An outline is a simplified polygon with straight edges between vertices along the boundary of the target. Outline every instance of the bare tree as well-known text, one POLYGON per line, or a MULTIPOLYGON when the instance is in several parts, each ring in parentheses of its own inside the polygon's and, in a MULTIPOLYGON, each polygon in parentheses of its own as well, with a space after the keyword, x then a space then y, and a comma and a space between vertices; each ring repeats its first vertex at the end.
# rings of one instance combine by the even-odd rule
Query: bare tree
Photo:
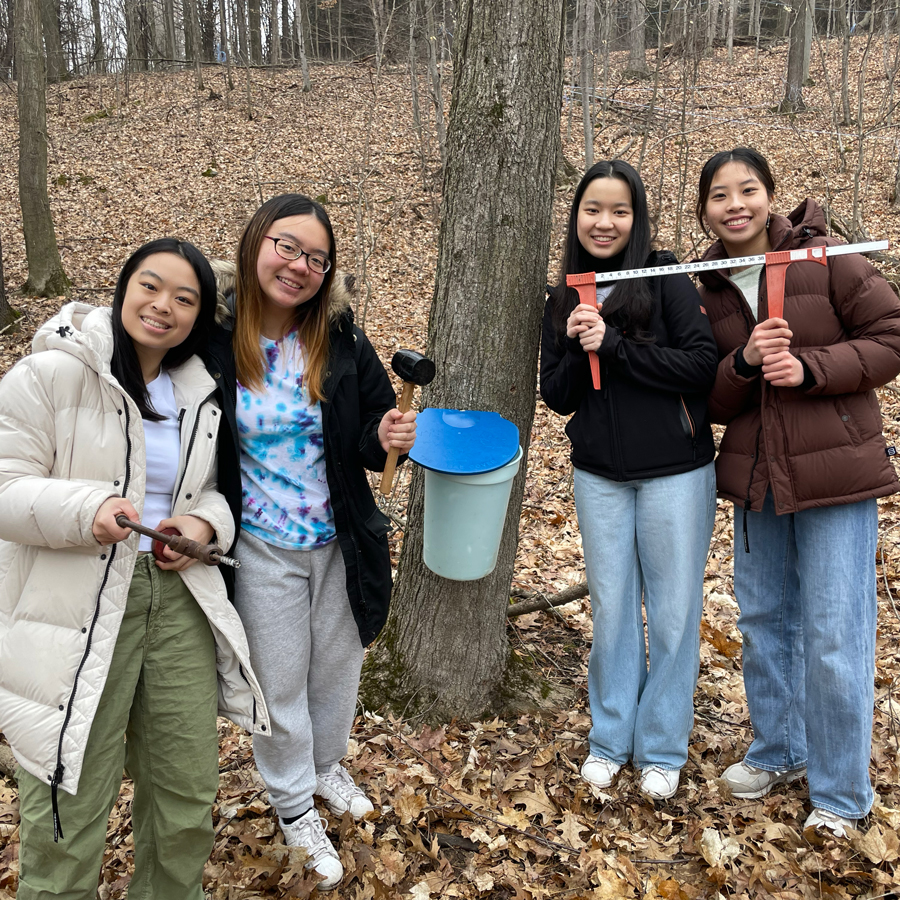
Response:
POLYGON ((646 59, 646 9, 643 0, 629 0, 628 31, 628 42, 629 54, 625 77, 642 78, 647 77, 648 71, 646 59))
POLYGON ((579 84, 581 92, 585 153, 585 170, 593 166, 593 144, 594 140, 592 111, 595 94, 594 54, 596 35, 594 11, 594 0, 578 0, 576 7, 576 15, 579 20, 579 28, 580 46, 578 51, 579 59, 579 84))
POLYGON ((803 84, 808 76, 809 58, 807 35, 811 22, 809 0, 798 0, 793 12, 790 27, 790 39, 785 94, 778 111, 789 113, 802 111, 806 108, 802 93, 803 84))
POLYGON ((16 56, 19 138, 18 184, 29 276, 23 288, 24 292, 45 297, 68 293, 70 283, 64 272, 58 250, 50 208, 47 186, 46 93, 46 75, 41 37, 41 24, 38 0, 16 0, 16 56))
POLYGON ((295 18, 294 22, 297 33, 297 38, 303 83, 303 89, 306 93, 311 90, 311 86, 307 56, 306 47, 306 41, 303 23, 301 0, 295 0, 295 18))
POLYGON ((47 82, 56 83, 68 76, 68 72, 61 42, 59 8, 59 4, 53 0, 40 0, 40 12, 46 55, 47 82))
POLYGON ((438 59, 438 44, 439 38, 435 21, 434 9, 436 0, 423 0, 426 14, 426 43, 428 51, 428 68, 431 80, 431 93, 442 164, 445 168, 447 162, 446 129, 444 114, 443 85, 442 72, 438 59))
POLYGON ((18 317, 18 313, 9 305, 6 292, 3 265, 2 243, 0 243, 0 334, 10 330, 14 330, 13 323, 18 317))
POLYGON ((248 4, 249 14, 249 32, 250 62, 254 64, 260 64, 262 60, 261 17, 261 0, 249 0, 248 4))
MULTIPOLYGON (((558 158, 564 34, 563 0, 459 0, 453 85, 435 291, 430 314, 428 350, 439 372, 422 399, 430 406, 496 410, 517 424, 526 452, 533 419, 538 337, 543 304, 555 171, 558 158)), ((452 717, 473 718, 502 703, 504 689, 514 690, 505 626, 524 482, 524 465, 515 482, 497 569, 477 582, 449 582, 426 569, 421 559, 423 478, 414 474, 406 533, 390 618, 383 636, 367 657, 362 697, 369 706, 388 705, 447 722, 452 717)))

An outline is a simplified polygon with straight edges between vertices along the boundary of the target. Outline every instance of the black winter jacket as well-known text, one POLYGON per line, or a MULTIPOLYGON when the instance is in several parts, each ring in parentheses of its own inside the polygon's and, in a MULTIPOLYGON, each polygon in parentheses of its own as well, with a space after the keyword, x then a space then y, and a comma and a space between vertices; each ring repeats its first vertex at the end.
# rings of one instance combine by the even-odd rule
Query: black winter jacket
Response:
MULTIPOLYGON (((363 646, 372 642, 386 623, 392 584, 392 578, 387 537, 391 521, 377 507, 364 470, 383 471, 387 456, 377 437, 378 426, 385 413, 397 403, 388 375, 363 331, 353 324, 353 313, 348 307, 334 314, 330 334, 330 353, 323 389, 322 416, 327 479, 338 541, 345 565, 348 595, 363 646)), ((221 318, 208 347, 207 368, 221 386, 219 398, 227 427, 220 429, 218 490, 225 495, 240 530, 241 484, 239 465, 239 443, 236 419, 236 371, 231 345, 231 322, 221 318)))
MULTIPOLYGON (((715 378, 718 351, 696 289, 685 274, 650 278, 651 289, 656 301, 648 330, 657 338, 653 343, 636 343, 625 338, 619 329, 608 324, 598 355, 601 363, 601 390, 593 389, 588 358, 579 341, 557 333, 552 320, 552 299, 546 304, 543 325, 540 376, 541 395, 549 408, 562 415, 575 414, 565 428, 572 445, 571 459, 575 467, 617 481, 672 475, 696 469, 713 461, 715 451, 707 410, 707 397, 715 378)), ((661 255, 651 258, 650 265, 670 262, 661 255)))

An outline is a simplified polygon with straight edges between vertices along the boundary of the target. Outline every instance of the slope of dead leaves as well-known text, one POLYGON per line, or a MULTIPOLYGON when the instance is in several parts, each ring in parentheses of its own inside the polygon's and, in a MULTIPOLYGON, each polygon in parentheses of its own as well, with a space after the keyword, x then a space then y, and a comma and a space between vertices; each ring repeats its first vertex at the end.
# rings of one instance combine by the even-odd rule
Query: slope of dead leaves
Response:
MULTIPOLYGON (((612 898, 895 897, 900 867, 900 725, 900 620, 894 598, 900 584, 900 509, 891 497, 883 502, 878 566, 880 613, 872 772, 878 797, 873 813, 847 843, 801 831, 809 807, 805 781, 750 803, 731 800, 717 779, 724 767, 742 758, 751 736, 740 672, 740 638, 731 586, 732 530, 729 507, 721 503, 709 559, 695 728, 680 791, 669 803, 654 805, 638 793, 635 772, 627 766, 609 791, 591 790, 577 778, 589 726, 585 679, 591 628, 589 601, 510 620, 513 649, 575 697, 566 709, 550 708, 510 721, 450 722, 435 730, 363 710, 354 727, 349 766, 381 813, 365 822, 329 820, 348 876, 335 894, 351 898, 612 898)), ((303 94, 296 72, 236 74, 235 90, 228 90, 221 71, 207 70, 204 91, 196 91, 191 73, 86 79, 49 88, 51 202, 64 263, 80 301, 107 303, 121 262, 141 242, 167 233, 187 237, 211 255, 230 257, 242 225, 265 195, 295 189, 323 200, 336 224, 339 265, 357 273, 362 287, 358 314, 385 361, 400 346, 423 347, 433 282, 438 222, 439 160, 431 129, 426 126, 424 151, 411 121, 408 71, 351 66, 314 68, 312 93, 303 94)), ((779 180, 778 207, 785 212, 805 196, 832 197, 834 211, 849 219, 856 159, 866 225, 872 237, 900 238, 900 215, 887 202, 896 163, 896 138, 883 114, 889 90, 881 61, 895 59, 896 42, 886 55, 876 46, 865 79, 866 144, 858 158, 855 125, 836 138, 829 87, 840 84, 838 48, 826 45, 827 74, 815 53, 808 112, 790 119, 770 114, 783 92, 784 50, 737 49, 730 68, 721 56, 706 60, 688 82, 676 59, 662 60, 660 89, 650 117, 651 86, 622 80, 623 57, 611 57, 608 108, 599 112, 595 154, 637 160, 647 130, 644 177, 659 214, 660 243, 672 247, 679 227, 686 257, 705 244, 689 213, 699 166, 715 150, 749 143, 767 153, 779 180)), ((206 872, 209 895, 220 900, 308 896, 315 886, 299 851, 285 849, 253 761, 249 737, 223 721, 216 845, 206 872)), ((584 579, 563 422, 537 403, 513 592, 554 592, 584 579)), ((17 197, 15 93, 0 88, 0 230, 8 286, 25 281, 24 248, 17 197)), ((100 893, 103 899, 125 897, 131 865, 130 784, 126 782, 112 817, 100 893)), ((16 783, 0 779, 0 897, 13 897, 19 872, 16 783)), ((33 330, 63 301, 12 298, 24 315, 20 333, 0 335, 0 373, 26 351, 33 330)), ((559 183, 549 271, 556 269, 573 182, 559 183)), ((565 157, 581 168, 580 111, 562 108, 565 157)), ((900 433, 900 389, 890 384, 881 394, 889 443, 900 433)), ((850 72, 855 80, 863 48, 861 38, 854 44, 850 72)), ((391 511, 402 521, 402 488, 391 511)))

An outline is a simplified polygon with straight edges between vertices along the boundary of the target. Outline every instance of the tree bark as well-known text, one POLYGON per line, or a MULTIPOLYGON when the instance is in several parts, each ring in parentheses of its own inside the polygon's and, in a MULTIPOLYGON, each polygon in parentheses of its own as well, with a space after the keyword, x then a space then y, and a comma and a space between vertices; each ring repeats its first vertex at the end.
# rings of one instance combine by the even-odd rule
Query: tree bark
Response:
POLYGON ((59 11, 59 4, 54 0, 40 0, 40 11, 43 35, 45 46, 47 79, 48 83, 56 83, 68 76, 65 57, 61 41, 59 11))
POLYGON ((165 53, 170 66, 172 61, 176 59, 177 47, 175 25, 174 0, 164 0, 162 9, 163 29, 165 40, 165 53))
POLYGON ((425 389, 423 403, 433 407, 495 410, 518 426, 525 454, 513 487, 496 570, 477 582, 455 582, 440 578, 422 564, 424 480, 420 471, 414 472, 406 532, 391 615, 383 635, 366 659, 363 701, 447 721, 455 716, 469 721, 503 704, 511 659, 504 625, 517 543, 529 437, 534 414, 534 391, 559 138, 564 36, 563 0, 460 0, 457 10, 454 76, 435 288, 429 323, 428 353, 437 365, 437 378, 425 389))
POLYGON ((68 292, 70 284, 63 270, 55 236, 47 188, 46 94, 46 76, 41 38, 41 23, 37 0, 16 0, 16 56, 19 141, 18 184, 29 275, 23 289, 25 293, 43 296, 57 296, 68 292))
POLYGON ((250 51, 250 58, 252 63, 257 65, 262 63, 261 20, 260 0, 249 0, 248 4, 250 51))
POLYGON ((806 53, 806 37, 809 14, 809 0, 799 0, 795 9, 791 23, 785 95, 779 108, 780 112, 797 112, 806 109, 802 94, 802 87, 808 73, 808 57, 806 53))
POLYGON ((6 292, 3 264, 2 243, 0 243, 0 332, 6 333, 11 330, 15 330, 10 326, 19 317, 9 304, 6 292))
POLYGON ((306 41, 303 24, 303 20, 301 4, 301 0, 295 0, 295 25, 297 33, 297 39, 299 56, 300 60, 303 84, 303 91, 308 92, 311 90, 311 86, 306 49, 306 41))
POLYGON ((643 0, 629 0, 628 35, 629 58, 625 74, 632 77, 645 78, 648 73, 646 59, 646 8, 643 0))
POLYGON ((279 65, 281 61, 279 29, 279 14, 277 0, 270 0, 269 29, 269 63, 274 66, 279 65))

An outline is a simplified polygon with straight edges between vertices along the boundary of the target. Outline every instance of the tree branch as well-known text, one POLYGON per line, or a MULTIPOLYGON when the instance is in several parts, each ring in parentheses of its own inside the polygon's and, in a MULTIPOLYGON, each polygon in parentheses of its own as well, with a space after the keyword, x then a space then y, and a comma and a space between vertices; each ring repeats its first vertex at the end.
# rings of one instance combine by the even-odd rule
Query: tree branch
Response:
POLYGON ((585 581, 577 585, 570 587, 551 596, 537 594, 530 598, 510 605, 507 610, 507 618, 511 618, 531 612, 554 608, 585 597, 589 594, 587 582, 585 581))

